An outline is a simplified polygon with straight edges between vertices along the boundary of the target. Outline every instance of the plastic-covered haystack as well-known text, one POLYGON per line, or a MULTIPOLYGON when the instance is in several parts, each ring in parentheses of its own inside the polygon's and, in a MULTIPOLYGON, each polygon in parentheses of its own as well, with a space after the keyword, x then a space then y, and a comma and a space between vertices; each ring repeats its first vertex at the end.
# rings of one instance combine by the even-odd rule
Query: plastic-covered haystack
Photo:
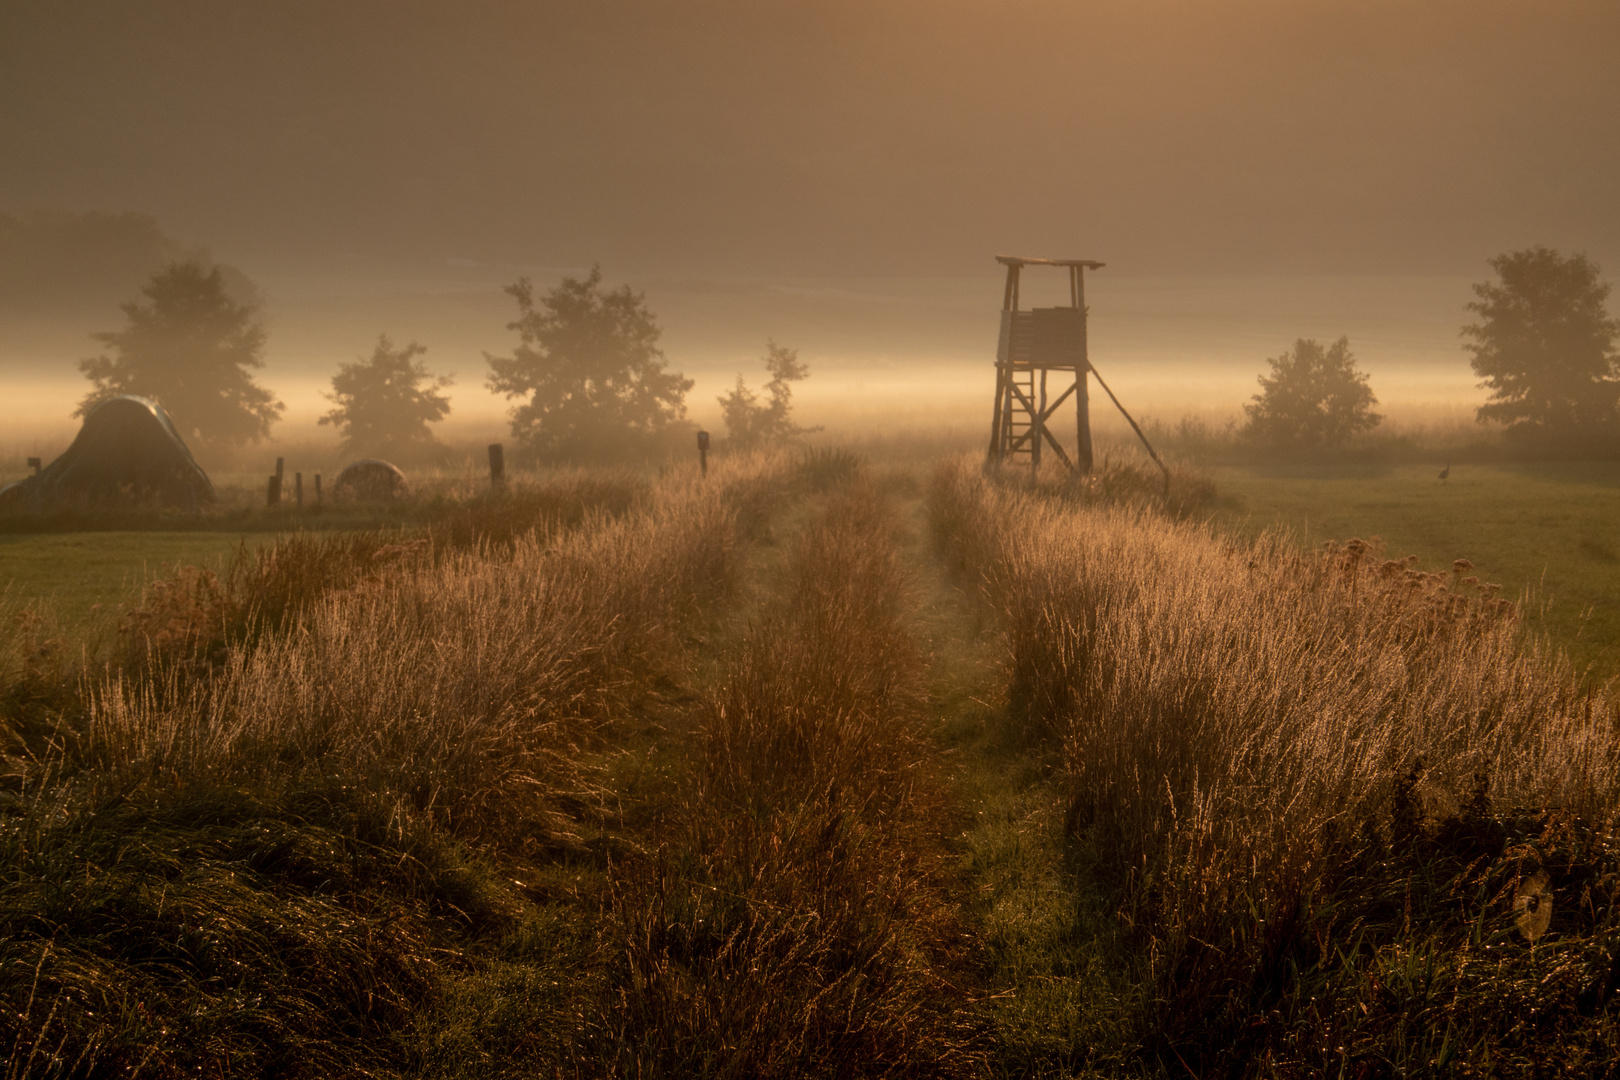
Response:
POLYGON ((40 513, 63 509, 97 509, 136 506, 158 506, 196 510, 215 501, 214 486, 197 463, 162 407, 143 396, 119 396, 103 401, 90 410, 72 446, 40 473, 0 489, 0 512, 40 513))
POLYGON ((377 459, 363 459, 346 466, 337 477, 333 489, 335 498, 371 501, 388 501, 403 497, 409 493, 409 486, 402 471, 389 462, 377 459))

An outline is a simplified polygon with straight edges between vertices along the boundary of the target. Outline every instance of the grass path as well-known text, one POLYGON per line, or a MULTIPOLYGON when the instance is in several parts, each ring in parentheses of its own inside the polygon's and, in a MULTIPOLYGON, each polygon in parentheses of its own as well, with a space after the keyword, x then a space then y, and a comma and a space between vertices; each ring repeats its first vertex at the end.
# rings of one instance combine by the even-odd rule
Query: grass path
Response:
POLYGON ((1139 1072, 1145 974, 1120 937, 1119 925, 1089 871, 1097 853, 1065 839, 1062 809, 1067 801, 1056 750, 1031 741, 1008 722, 999 644, 979 600, 951 580, 933 544, 925 500, 914 487, 901 504, 908 535, 904 550, 913 591, 912 632, 928 659, 930 700, 960 813, 960 827, 952 840, 971 919, 981 944, 980 964, 995 1041, 992 1075, 1012 1077, 1123 1076, 1139 1072))

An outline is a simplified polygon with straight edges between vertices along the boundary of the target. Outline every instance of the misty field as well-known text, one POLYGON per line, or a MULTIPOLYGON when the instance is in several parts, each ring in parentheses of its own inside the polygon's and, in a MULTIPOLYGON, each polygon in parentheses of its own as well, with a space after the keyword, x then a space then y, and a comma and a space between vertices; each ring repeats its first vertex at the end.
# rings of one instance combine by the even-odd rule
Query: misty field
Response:
POLYGON ((1457 558, 1473 563, 1469 575, 1503 586, 1503 595, 1518 601, 1528 624, 1549 635, 1580 666, 1605 679, 1620 673, 1620 468, 1611 462, 1477 464, 1457 462, 1442 483, 1439 466, 1293 463, 1268 466, 1217 466, 1210 471, 1219 495, 1214 505, 1215 520, 1248 536, 1279 526, 1305 547, 1358 537, 1381 540, 1386 557, 1418 556, 1422 569, 1447 571, 1457 558))
MULTIPOLYGON (((177 568, 129 600, 90 644, 46 606, 8 595, 0 692, 6 754, 0 788, 0 1019, 7 1075, 524 1076, 1263 1076, 1594 1073, 1614 1070, 1620 747, 1613 702, 1542 638, 1500 576, 1440 561, 1453 532, 1426 533, 1416 474, 1277 478, 1273 488, 1223 473, 1217 515, 1309 519, 1313 547, 1210 523, 1195 480, 1178 475, 1167 504, 1150 479, 1113 465, 1088 484, 983 474, 975 457, 887 464, 836 451, 716 458, 706 479, 695 468, 519 477, 509 492, 448 491, 387 525, 284 534, 207 569, 177 568), (1348 540, 1383 528, 1385 551, 1348 540)), ((1458 471, 1440 496, 1469 511, 1529 494, 1458 471)))

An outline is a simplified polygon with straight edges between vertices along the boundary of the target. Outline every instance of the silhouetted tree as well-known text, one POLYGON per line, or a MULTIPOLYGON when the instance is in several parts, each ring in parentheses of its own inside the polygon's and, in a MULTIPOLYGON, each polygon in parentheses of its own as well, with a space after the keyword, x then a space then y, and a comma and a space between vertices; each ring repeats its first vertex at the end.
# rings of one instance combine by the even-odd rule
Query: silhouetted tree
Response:
POLYGON ((158 400, 183 435, 210 445, 239 445, 265 438, 284 405, 251 379, 250 370, 261 367, 265 332, 253 305, 231 299, 220 270, 192 261, 171 264, 155 274, 142 290, 142 297, 121 305, 126 317, 125 329, 92 335, 111 350, 109 354, 80 361, 79 368, 96 386, 81 402, 74 415, 82 415, 102 400, 122 394, 136 394, 158 400))
POLYGON ((527 400, 512 410, 512 432, 518 440, 547 456, 588 456, 622 451, 655 435, 685 415, 684 398, 693 381, 665 368, 659 329, 642 296, 627 286, 604 292, 598 267, 583 279, 568 277, 536 302, 532 284, 526 277, 504 290, 518 301, 520 316, 507 327, 518 332, 521 341, 510 357, 485 356, 492 372, 487 381, 493 392, 527 400))
POLYGON ((371 358, 342 365, 332 379, 332 393, 325 395, 338 406, 320 418, 318 423, 338 428, 345 452, 398 459, 419 457, 439 446, 429 427, 450 412, 449 398, 438 392, 452 383, 452 376, 433 376, 417 358, 428 350, 414 341, 396 350, 385 333, 379 337, 371 358))
POLYGON ((1515 429, 1580 434, 1613 424, 1620 395, 1615 346, 1620 324, 1604 307, 1611 287, 1600 279, 1600 269, 1580 253, 1566 258, 1554 250, 1540 246, 1497 256, 1488 262, 1500 280, 1473 285, 1478 300, 1466 306, 1482 320, 1464 327, 1461 333, 1474 341, 1465 347, 1473 354, 1472 368, 1492 391, 1491 400, 1477 410, 1479 421, 1498 420, 1515 429))
POLYGON ((718 398, 731 444, 744 449, 774 441, 779 441, 821 430, 820 426, 807 429, 796 425, 790 420, 792 383, 809 377, 808 367, 798 359, 797 350, 779 346, 773 341, 767 341, 767 355, 761 359, 773 377, 766 385, 769 404, 758 404, 758 396, 749 390, 742 375, 737 376, 736 385, 728 394, 718 398))
POLYGON ((1357 371, 1346 336, 1325 349, 1315 340, 1299 339, 1284 355, 1268 359, 1272 374, 1259 376, 1262 393, 1254 395, 1252 403, 1244 406, 1248 419, 1243 433, 1259 442, 1275 446, 1325 448, 1341 445, 1356 433, 1374 428, 1383 418, 1371 409, 1377 402, 1364 373, 1357 371))

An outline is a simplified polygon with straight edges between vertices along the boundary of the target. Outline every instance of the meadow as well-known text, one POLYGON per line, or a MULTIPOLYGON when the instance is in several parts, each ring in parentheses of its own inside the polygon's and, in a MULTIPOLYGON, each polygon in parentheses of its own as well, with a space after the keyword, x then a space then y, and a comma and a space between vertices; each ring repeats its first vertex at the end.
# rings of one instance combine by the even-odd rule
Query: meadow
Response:
MULTIPOLYGON (((1620 748, 1612 699, 1546 640, 1525 604, 1474 568, 1406 560, 1407 535, 1389 527, 1384 551, 1348 537, 1373 532, 1348 495, 1323 500, 1309 475, 1277 483, 1177 473, 1167 500, 1154 477, 1113 462, 1088 481, 983 473, 975 456, 875 457, 826 450, 714 458, 711 468, 517 475, 506 493, 447 486, 374 521, 321 530, 269 529, 225 563, 164 571, 85 636, 40 599, 8 595, 0 676, 0 1040, 7 1075, 740 1076, 1265 1076, 1602 1073, 1614 1071, 1620 748), (1311 524, 1308 544, 1269 528, 1297 507, 1311 524), (1316 525, 1324 503, 1348 515, 1316 525)), ((1334 486, 1392 503, 1389 522, 1425 520, 1420 476, 1341 476, 1334 486)), ((1506 481, 1472 492, 1459 468, 1445 494, 1479 509, 1506 481)))
POLYGON ((1206 470, 1218 493, 1212 507, 1215 522, 1249 537, 1280 528, 1305 547, 1358 537, 1379 542, 1389 558, 1417 555, 1422 569, 1446 571, 1457 558, 1472 562, 1471 574, 1503 586, 1504 594, 1519 602, 1528 624, 1546 634, 1580 666, 1602 680, 1620 674, 1620 464, 1609 462, 1460 463, 1452 462, 1445 482, 1437 477, 1442 465, 1381 463, 1326 464, 1309 462, 1210 466, 1206 470))

